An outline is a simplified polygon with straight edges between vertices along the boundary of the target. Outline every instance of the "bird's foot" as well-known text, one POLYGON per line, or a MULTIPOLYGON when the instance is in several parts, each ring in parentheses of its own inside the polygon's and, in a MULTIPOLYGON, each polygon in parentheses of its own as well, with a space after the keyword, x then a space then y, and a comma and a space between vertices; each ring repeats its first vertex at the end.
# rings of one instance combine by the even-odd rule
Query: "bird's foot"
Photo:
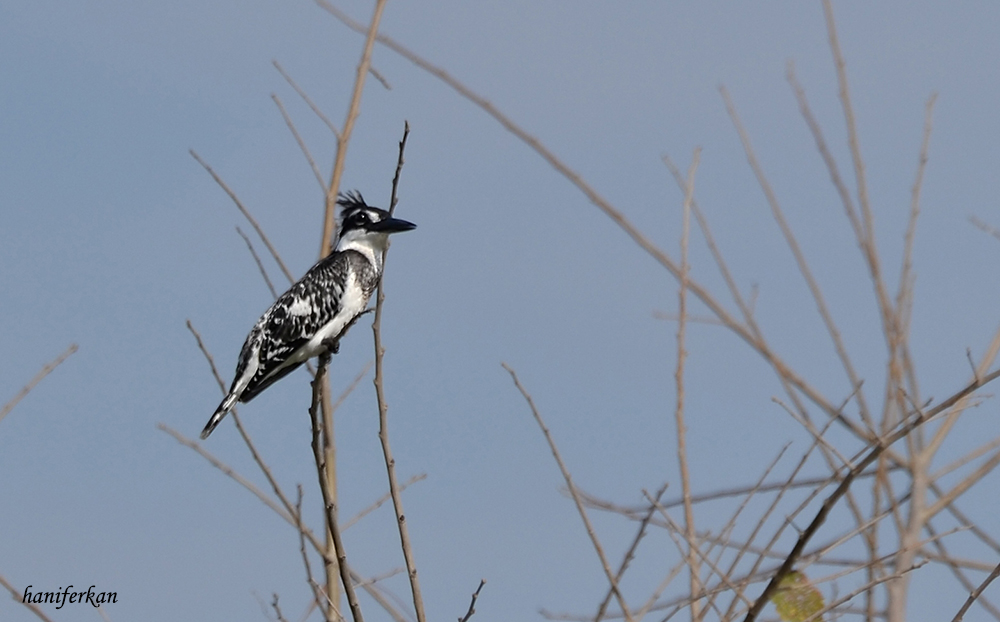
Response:
POLYGON ((321 343, 326 349, 328 354, 332 354, 335 355, 339 353, 339 338, 327 338, 321 343))

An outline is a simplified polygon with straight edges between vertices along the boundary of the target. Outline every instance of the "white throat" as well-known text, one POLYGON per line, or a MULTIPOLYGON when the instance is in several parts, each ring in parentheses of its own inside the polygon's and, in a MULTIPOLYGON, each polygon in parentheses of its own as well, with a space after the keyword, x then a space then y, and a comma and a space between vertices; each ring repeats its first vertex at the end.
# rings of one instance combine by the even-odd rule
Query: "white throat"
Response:
POLYGON ((388 248, 388 233, 356 231, 350 231, 339 239, 335 250, 339 252, 349 250, 353 250, 362 254, 375 266, 377 271, 381 273, 383 252, 388 248))

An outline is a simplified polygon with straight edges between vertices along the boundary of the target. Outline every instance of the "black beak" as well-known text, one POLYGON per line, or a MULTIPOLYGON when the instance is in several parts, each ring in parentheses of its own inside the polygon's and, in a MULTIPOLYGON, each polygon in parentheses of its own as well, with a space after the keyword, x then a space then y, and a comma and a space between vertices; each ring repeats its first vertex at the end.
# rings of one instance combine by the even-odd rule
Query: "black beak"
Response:
POLYGON ((416 225, 406 220, 391 217, 382 220, 369 226, 370 231, 384 232, 388 234, 392 233, 408 231, 416 228, 416 225))

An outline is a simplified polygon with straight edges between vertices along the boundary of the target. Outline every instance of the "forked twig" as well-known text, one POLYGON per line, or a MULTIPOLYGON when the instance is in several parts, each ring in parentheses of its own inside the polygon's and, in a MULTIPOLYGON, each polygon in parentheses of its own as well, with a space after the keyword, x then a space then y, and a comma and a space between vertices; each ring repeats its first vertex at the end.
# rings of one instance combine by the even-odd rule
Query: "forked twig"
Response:
POLYGON ((280 255, 270 241, 259 224, 235 193, 215 171, 212 167, 205 162, 192 148, 188 151, 192 156, 210 175, 217 184, 224 190, 253 228, 265 245, 272 256, 283 272, 290 283, 294 283, 295 280, 292 274, 283 261, 280 255))
POLYGON ((882 455, 885 450, 899 440, 905 437, 917 428, 955 405, 976 390, 1000 376, 1000 370, 991 373, 971 383, 928 411, 909 418, 908 422, 886 438, 879 439, 875 445, 867 454, 844 478, 832 494, 826 499, 813 521, 801 534, 792 550, 747 614, 744 622, 753 622, 773 594, 781 580, 789 573, 801 554, 806 544, 825 521, 832 508, 849 489, 855 477, 882 455))
POLYGON ((339 141, 340 133, 334 125, 308 95, 291 77, 284 69, 277 60, 273 60, 272 64, 282 76, 317 116, 330 130, 339 141))
POLYGON ((298 131, 280 99, 276 94, 272 93, 271 97, 278 107, 283 119, 288 127, 311 168, 324 194, 327 189, 327 184, 318 168, 315 161, 303 139, 298 131))
MULTIPOLYGON (((618 570, 615 575, 616 581, 620 583, 623 576, 633 558, 638 545, 643 538, 650 523, 653 515, 657 509, 655 504, 651 503, 648 510, 640 523, 638 530, 624 556, 618 570)), ((592 620, 595 622, 601 622, 608 606, 614 594, 610 588, 599 606, 597 613, 592 620)), ((667 488, 667 484, 664 484, 657 492, 653 498, 657 504, 667 488)), ((641 615, 636 617, 641 620, 641 615)))

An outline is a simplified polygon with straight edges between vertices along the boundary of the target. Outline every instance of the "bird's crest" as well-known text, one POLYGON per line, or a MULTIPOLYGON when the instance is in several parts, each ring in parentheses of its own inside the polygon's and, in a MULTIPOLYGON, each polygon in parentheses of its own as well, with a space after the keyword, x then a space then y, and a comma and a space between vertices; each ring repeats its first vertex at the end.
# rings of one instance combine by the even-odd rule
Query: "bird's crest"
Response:
POLYGON ((346 215, 349 212, 359 209, 365 209, 371 207, 367 205, 360 192, 353 190, 342 193, 338 197, 337 204, 342 207, 342 214, 346 215))

